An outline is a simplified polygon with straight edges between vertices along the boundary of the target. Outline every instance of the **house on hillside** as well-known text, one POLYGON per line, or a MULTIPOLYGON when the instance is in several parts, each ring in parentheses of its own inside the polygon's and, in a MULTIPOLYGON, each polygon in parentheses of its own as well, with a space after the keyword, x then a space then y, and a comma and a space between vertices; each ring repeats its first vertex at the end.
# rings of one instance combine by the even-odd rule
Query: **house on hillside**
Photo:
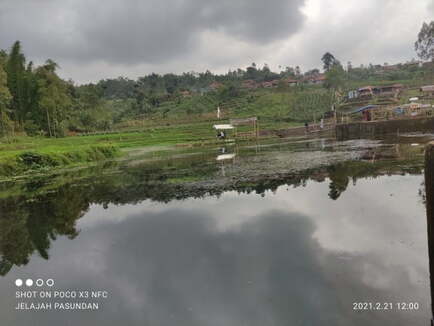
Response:
POLYGON ((272 82, 270 81, 264 81, 266 82, 262 82, 261 85, 263 88, 273 88, 274 86, 272 82))
POLYGON ((421 68, 423 66, 423 62, 421 61, 415 61, 417 60, 413 61, 407 62, 401 65, 405 68, 421 68))
POLYGON ((387 72, 399 70, 400 66, 400 64, 397 64, 393 65, 384 65, 383 68, 384 71, 389 71, 387 72))
POLYGON ((191 97, 192 95, 192 93, 188 90, 183 90, 179 92, 180 95, 185 98, 187 97, 191 97))
POLYGON ((359 93, 358 90, 352 90, 348 91, 347 95, 347 99, 350 100, 351 100, 355 99, 359 97, 359 93))
POLYGON ((434 85, 426 85, 428 86, 423 86, 420 88, 420 92, 421 92, 423 96, 427 96, 430 97, 434 96, 434 85))
POLYGON ((304 78, 303 77, 303 81, 310 84, 320 84, 324 83, 326 79, 325 74, 318 74, 314 75, 308 76, 304 78))
POLYGON ((365 99, 370 98, 374 96, 389 97, 398 97, 402 90, 404 86, 401 84, 392 84, 394 85, 374 86, 367 86, 359 88, 357 91, 351 91, 347 94, 349 99, 358 98, 365 99))
POLYGON ((244 80, 241 85, 241 88, 246 89, 254 89, 258 88, 259 85, 253 80, 249 79, 250 80, 244 80))
POLYGON ((397 97, 400 93, 404 87, 402 84, 395 84, 391 85, 387 85, 374 87, 374 93, 375 95, 387 97, 388 96, 393 97, 397 97))
POLYGON ((299 81, 295 79, 288 78, 283 81, 289 86, 294 86, 298 85, 299 81))
POLYGON ((211 91, 215 91, 224 86, 222 83, 214 81, 215 82, 211 83, 208 87, 211 91))
POLYGON ((272 88, 277 87, 280 81, 281 80, 276 79, 276 80, 269 81, 265 81, 261 83, 261 87, 266 88, 272 88))
POLYGON ((359 88, 357 91, 358 96, 355 97, 362 98, 369 98, 373 96, 374 95, 373 88, 375 87, 371 86, 366 86, 359 88))

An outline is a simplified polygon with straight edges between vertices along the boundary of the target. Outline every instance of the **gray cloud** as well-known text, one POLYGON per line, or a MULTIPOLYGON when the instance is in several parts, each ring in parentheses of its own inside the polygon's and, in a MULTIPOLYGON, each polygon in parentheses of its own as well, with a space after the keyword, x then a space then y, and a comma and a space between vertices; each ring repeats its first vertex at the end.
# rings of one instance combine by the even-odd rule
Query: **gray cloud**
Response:
POLYGON ((7 0, 0 5, 0 30, 9 32, 1 34, 0 41, 2 45, 8 45, 17 39, 21 40, 32 55, 43 58, 54 56, 72 61, 85 61, 102 60, 114 63, 130 64, 147 63, 161 63, 174 58, 180 58, 196 50, 199 44, 201 32, 216 31, 238 40, 260 44, 266 44, 293 34, 302 25, 303 16, 299 9, 304 4, 304 0, 275 0, 269 6, 260 0, 221 1, 205 0, 180 0, 164 1, 152 0, 144 1, 134 0, 126 1, 114 0, 98 1, 94 0, 58 1, 49 0, 37 1, 23 1, 19 2, 7 0))
MULTIPOLYGON (((102 311, 91 313, 72 312, 67 317, 70 322, 79 325, 112 325, 124 324, 132 325, 297 325, 424 325, 428 319, 426 295, 414 297, 415 289, 408 273, 400 266, 391 267, 383 256, 374 252, 348 254, 343 260, 340 253, 323 248, 314 237, 317 225, 307 216, 274 209, 248 221, 237 228, 221 232, 207 210, 174 209, 159 213, 149 213, 129 216, 121 223, 109 223, 85 230, 73 241, 63 239, 56 242, 49 262, 32 260, 29 271, 39 276, 48 274, 56 279, 60 287, 71 289, 109 289, 111 294, 102 311), (421 303, 421 310, 416 313, 395 311, 374 313, 370 312, 355 313, 352 309, 352 301, 388 302, 404 293, 412 294, 411 299, 421 303), (387 278, 389 286, 379 288, 367 281, 367 274, 373 273, 387 278)), ((10 310, 13 290, 13 278, 27 275, 18 272, 1 284, 0 313, 8 325, 56 325, 66 318, 66 312, 19 313, 10 310)))
POLYGON ((259 0, 172 0, 168 1, 148 0, 106 0, 102 2, 95 0, 0 0, 0 48, 7 48, 17 39, 21 40, 27 57, 38 62, 51 58, 60 63, 62 77, 84 82, 123 75, 133 78, 152 72, 157 73, 212 70, 219 73, 239 67, 245 67, 253 61, 260 64, 267 62, 273 70, 283 65, 300 66, 305 70, 321 66, 320 58, 325 51, 331 51, 343 62, 352 61, 354 65, 373 63, 393 63, 409 60, 416 56, 413 45, 422 22, 432 20, 434 9, 434 0, 406 1, 346 0, 277 0, 266 2, 259 0))
POLYGON ((295 41, 301 51, 295 54, 296 60, 302 61, 308 67, 321 65, 320 58, 326 51, 330 51, 334 54, 344 63, 351 61, 356 64, 364 64, 373 63, 377 64, 402 62, 416 57, 413 45, 422 22, 432 16, 426 9, 431 0, 412 2, 401 0, 386 0, 382 1, 370 0, 365 0, 361 6, 358 1, 352 0, 347 1, 327 0, 312 0, 316 4, 309 9, 314 9, 310 14, 304 28, 295 41))

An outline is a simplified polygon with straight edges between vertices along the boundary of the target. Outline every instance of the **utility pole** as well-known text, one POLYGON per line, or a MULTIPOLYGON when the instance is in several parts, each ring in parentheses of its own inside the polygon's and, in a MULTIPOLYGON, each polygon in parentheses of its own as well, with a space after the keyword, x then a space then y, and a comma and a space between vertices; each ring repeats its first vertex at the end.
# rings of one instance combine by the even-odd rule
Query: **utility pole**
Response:
POLYGON ((431 302, 431 315, 432 313, 431 325, 434 325, 434 258, 434 191, 434 142, 430 142, 426 147, 425 152, 425 183, 426 205, 427 224, 428 242, 428 248, 430 276, 431 302))

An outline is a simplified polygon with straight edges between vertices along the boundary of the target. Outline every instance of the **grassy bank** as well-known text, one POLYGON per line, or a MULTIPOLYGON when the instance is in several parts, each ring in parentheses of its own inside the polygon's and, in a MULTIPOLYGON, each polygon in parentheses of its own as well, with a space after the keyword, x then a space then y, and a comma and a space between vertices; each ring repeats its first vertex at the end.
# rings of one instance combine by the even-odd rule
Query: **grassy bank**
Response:
MULTIPOLYGON (((136 127, 134 131, 128 130, 122 132, 81 136, 74 136, 62 138, 32 137, 16 137, 10 142, 0 142, 0 179, 22 174, 31 171, 49 169, 87 163, 112 158, 122 154, 125 150, 130 149, 152 146, 160 147, 181 144, 211 144, 216 141, 215 132, 211 126, 218 121, 199 121, 176 125, 172 124, 156 127, 136 127)), ((260 129, 268 129, 287 128, 298 124, 264 119, 260 121, 260 129)), ((227 123, 229 120, 222 120, 218 123, 227 123)), ((245 126, 241 131, 250 128, 245 126)))
POLYGON ((111 145, 88 145, 75 148, 51 150, 43 149, 40 150, 36 149, 20 151, 2 152, 0 159, 0 179, 37 171, 39 172, 48 171, 55 168, 88 163, 116 157, 119 152, 118 147, 111 145))
POLYGON ((202 123, 188 124, 177 126, 169 126, 149 128, 132 132, 122 132, 110 134, 105 134, 59 138, 35 137, 15 137, 13 141, 0 143, 0 179, 23 174, 36 170, 41 171, 55 168, 88 163, 120 156, 123 149, 136 148, 151 146, 164 146, 189 143, 211 141, 215 139, 215 133, 211 127, 212 123, 202 123))

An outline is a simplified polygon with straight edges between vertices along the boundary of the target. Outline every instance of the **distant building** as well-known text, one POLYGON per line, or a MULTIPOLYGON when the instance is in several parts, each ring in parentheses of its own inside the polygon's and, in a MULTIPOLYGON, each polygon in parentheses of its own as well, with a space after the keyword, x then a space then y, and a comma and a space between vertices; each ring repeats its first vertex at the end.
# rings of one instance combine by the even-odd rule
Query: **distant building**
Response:
POLYGON ((362 87, 357 90, 357 91, 358 92, 353 94, 357 94, 356 98, 369 98, 373 96, 374 95, 373 90, 373 86, 364 86, 366 87, 362 87))
POLYGON ((273 88, 274 86, 272 82, 270 81, 264 81, 266 82, 262 82, 261 85, 263 88, 273 88))
POLYGON ((420 88, 420 92, 425 96, 434 96, 434 85, 426 85, 428 86, 423 86, 420 88))
POLYGON ((244 80, 241 85, 241 88, 246 89, 254 89, 258 88, 259 85, 253 80, 249 79, 251 80, 244 80))
POLYGON ((325 74, 317 74, 315 75, 307 76, 304 78, 303 79, 304 82, 311 84, 320 84, 324 83, 326 79, 325 74))
POLYGON ((290 86, 294 86, 298 85, 299 81, 295 79, 288 78, 284 80, 285 83, 290 86))
POLYGON ((348 92, 347 98, 350 100, 354 99, 359 97, 359 93, 358 90, 352 90, 348 92))
POLYGON ((191 97, 192 93, 188 90, 182 90, 184 91, 180 91, 179 93, 182 97, 186 98, 184 97, 191 97))
POLYGON ((372 86, 365 86, 360 88, 356 90, 352 90, 347 93, 347 99, 349 100, 361 98, 359 99, 368 99, 374 96, 389 97, 397 97, 402 90, 404 86, 401 84, 392 84, 394 85, 372 86))
POLYGON ((400 93, 403 87, 403 85, 399 84, 392 84, 394 85, 376 86, 367 86, 360 88, 357 90, 358 94, 359 95, 354 97, 365 98, 370 98, 374 96, 387 97, 397 97, 400 93))
POLYGON ((384 96, 397 96, 401 92, 404 87, 402 84, 394 84, 392 85, 378 86, 374 88, 374 93, 375 95, 384 96))
POLYGON ((211 91, 215 91, 224 86, 222 83, 214 81, 215 82, 211 83, 208 87, 211 91))
POLYGON ((276 80, 269 81, 265 81, 261 83, 261 87, 266 88, 272 88, 277 87, 280 81, 281 80, 276 79, 276 80))
POLYGON ((384 65, 383 68, 384 71, 394 71, 399 70, 400 66, 400 64, 397 64, 393 65, 384 65))

